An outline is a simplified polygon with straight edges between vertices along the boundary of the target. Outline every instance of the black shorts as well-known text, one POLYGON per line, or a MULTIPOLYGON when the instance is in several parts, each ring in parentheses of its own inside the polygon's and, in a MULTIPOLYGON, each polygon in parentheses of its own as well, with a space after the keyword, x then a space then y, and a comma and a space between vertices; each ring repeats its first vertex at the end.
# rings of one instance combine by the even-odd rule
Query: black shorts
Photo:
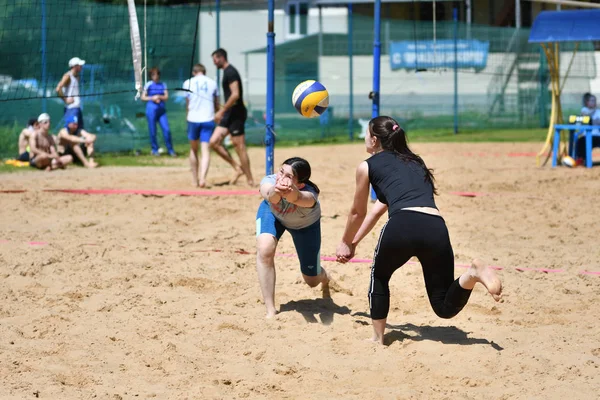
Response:
POLYGON ((30 156, 28 151, 26 151, 19 155, 19 158, 18 156, 17 160, 22 162, 26 162, 30 161, 30 156))
POLYGON ((83 154, 87 157, 87 147, 85 144, 81 143, 81 144, 70 145, 66 145, 62 154, 60 155, 71 155, 73 158, 73 162, 76 163, 81 163, 81 162, 73 150, 73 146, 79 146, 82 150, 83 154))
POLYGON ((235 107, 225 113, 219 124, 219 126, 227 128, 229 132, 232 136, 239 136, 245 134, 245 124, 247 117, 247 111, 245 107, 235 107))

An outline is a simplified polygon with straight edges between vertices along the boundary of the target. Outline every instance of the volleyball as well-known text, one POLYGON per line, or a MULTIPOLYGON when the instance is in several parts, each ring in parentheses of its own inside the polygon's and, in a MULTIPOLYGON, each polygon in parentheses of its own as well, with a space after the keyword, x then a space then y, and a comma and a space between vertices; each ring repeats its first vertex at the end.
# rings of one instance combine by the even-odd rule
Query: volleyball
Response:
POLYGON ((298 112, 303 116, 309 118, 317 117, 324 113, 329 105, 328 91, 320 82, 313 80, 306 80, 297 85, 292 94, 292 103, 298 112))
POLYGON ((574 167, 577 165, 576 160, 569 156, 564 156, 562 159, 562 164, 568 167, 574 167))

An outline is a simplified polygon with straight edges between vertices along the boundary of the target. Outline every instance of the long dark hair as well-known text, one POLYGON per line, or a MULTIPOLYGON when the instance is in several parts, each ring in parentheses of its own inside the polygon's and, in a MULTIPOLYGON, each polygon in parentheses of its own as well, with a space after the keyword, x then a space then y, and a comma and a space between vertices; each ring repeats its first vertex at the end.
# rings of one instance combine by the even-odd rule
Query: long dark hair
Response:
POLYGON ((421 157, 411 151, 408 145, 405 132, 400 126, 397 121, 390 117, 386 116, 379 116, 370 120, 369 124, 369 128, 371 135, 376 137, 380 140, 382 148, 385 150, 394 152, 402 160, 406 162, 413 162, 422 167, 425 172, 425 181, 430 183, 433 189, 433 193, 437 195, 437 190, 435 184, 435 179, 433 175, 433 170, 428 168, 421 157))
POLYGON ((299 183, 303 183, 309 185, 313 187, 317 193, 321 193, 317 185, 310 181, 311 173, 311 169, 310 165, 307 160, 299 157, 293 157, 284 161, 282 165, 287 165, 291 166, 294 175, 297 179, 299 183))

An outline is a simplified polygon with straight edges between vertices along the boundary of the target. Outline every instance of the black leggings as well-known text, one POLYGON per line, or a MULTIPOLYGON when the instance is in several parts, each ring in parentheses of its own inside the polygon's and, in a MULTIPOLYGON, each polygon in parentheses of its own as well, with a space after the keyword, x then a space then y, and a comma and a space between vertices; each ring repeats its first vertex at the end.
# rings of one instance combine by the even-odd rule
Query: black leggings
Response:
POLYGON ((376 248, 371 273, 371 283, 369 291, 369 299, 371 319, 386 319, 388 314, 390 303, 389 281, 393 273, 413 256, 418 258, 422 266, 426 288, 430 303, 435 313, 442 318, 451 318, 458 314, 466 304, 472 291, 460 287, 458 279, 454 280, 454 256, 447 228, 442 217, 426 214, 419 212, 405 210, 393 214, 383 228, 376 248))

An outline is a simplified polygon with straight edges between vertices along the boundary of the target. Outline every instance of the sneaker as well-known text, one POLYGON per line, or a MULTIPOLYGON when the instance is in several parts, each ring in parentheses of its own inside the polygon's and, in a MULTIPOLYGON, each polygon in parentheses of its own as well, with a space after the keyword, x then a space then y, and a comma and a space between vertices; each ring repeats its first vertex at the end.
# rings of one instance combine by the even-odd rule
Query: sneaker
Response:
POLYGON ((175 158, 176 156, 177 158, 177 154, 174 152, 170 152, 169 154, 170 156, 175 158))
POLYGON ((157 151, 152 151, 151 154, 153 156, 158 156, 156 157, 160 156, 160 153, 157 151))

